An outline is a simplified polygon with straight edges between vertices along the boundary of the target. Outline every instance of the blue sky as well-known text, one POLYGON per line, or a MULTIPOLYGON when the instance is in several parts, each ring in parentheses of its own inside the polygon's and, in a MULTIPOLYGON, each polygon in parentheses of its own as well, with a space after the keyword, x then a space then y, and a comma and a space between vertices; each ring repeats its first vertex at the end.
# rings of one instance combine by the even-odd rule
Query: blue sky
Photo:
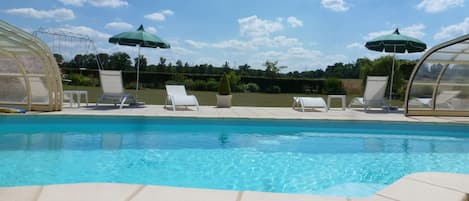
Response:
MULTIPOLYGON (((137 53, 136 48, 108 44, 108 38, 123 31, 136 30, 141 23, 149 31, 163 38, 171 44, 172 49, 141 49, 150 64, 157 64, 160 56, 167 58, 169 62, 175 63, 178 59, 191 64, 209 63, 220 66, 227 60, 232 67, 247 63, 254 68, 265 69, 262 65, 266 60, 277 61, 283 66, 289 66, 284 71, 300 71, 324 68, 337 62, 352 62, 361 57, 376 58, 384 54, 364 49, 364 42, 379 35, 392 33, 395 28, 399 28, 402 33, 422 40, 430 47, 455 37, 469 33, 469 9, 464 0, 292 0, 288 1, 258 0, 82 0, 3 0, 0 12, 0 19, 30 32, 36 30, 40 27, 53 30, 64 30, 88 35, 93 39, 98 51, 109 53, 124 51, 136 58, 137 53)), ((402 58, 419 58, 420 54, 397 55, 402 58)), ((86 54, 85 50, 61 49, 66 52, 80 51, 86 54)))

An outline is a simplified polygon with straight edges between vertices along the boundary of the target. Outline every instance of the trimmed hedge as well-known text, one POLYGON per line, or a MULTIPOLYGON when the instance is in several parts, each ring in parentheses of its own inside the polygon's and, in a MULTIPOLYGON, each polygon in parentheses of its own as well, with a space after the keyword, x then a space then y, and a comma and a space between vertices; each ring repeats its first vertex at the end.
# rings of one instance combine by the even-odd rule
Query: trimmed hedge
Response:
MULTIPOLYGON (((322 79, 285 78, 270 78, 264 77, 242 76, 241 77, 240 83, 254 83, 259 87, 261 92, 276 93, 300 93, 309 92, 319 94, 325 93, 324 86, 324 80, 322 79)), ((201 84, 194 82, 209 81, 213 82, 213 80, 219 81, 221 75, 213 74, 191 74, 173 73, 151 72, 144 72, 140 72, 140 85, 144 88, 154 88, 163 89, 168 81, 171 83, 175 82, 183 84, 189 79, 194 81, 188 83, 201 84), (180 79, 184 78, 184 81, 174 80, 176 78, 180 79)), ((123 83, 131 83, 136 81, 136 71, 123 71, 123 83)), ((98 78, 99 81, 99 72, 95 69, 89 69, 85 71, 82 71, 82 75, 98 78)), ((65 73, 69 74, 76 73, 80 73, 80 69, 68 68, 64 68, 65 73)), ((194 90, 214 90, 210 83, 208 88, 201 86, 193 86, 194 90)))

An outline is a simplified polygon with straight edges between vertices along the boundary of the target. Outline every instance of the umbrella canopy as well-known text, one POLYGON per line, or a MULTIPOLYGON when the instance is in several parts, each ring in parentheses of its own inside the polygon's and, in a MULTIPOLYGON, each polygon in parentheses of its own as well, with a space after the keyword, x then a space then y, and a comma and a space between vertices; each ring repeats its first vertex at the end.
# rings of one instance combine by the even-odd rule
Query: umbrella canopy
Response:
MULTIPOLYGON (((408 52, 406 53, 423 52, 426 48, 426 44, 419 40, 415 38, 408 36, 400 34, 398 28, 391 34, 380 36, 373 39, 365 43, 365 47, 370 50, 382 52, 399 53, 403 53, 408 52)), ((390 86, 389 101, 393 100, 392 99, 392 93, 394 74, 394 69, 395 57, 393 57, 390 86)))
POLYGON ((421 52, 426 50, 426 44, 419 40, 415 38, 408 36, 400 34, 398 28, 391 34, 385 35, 377 37, 369 41, 365 45, 365 47, 371 50, 382 52, 403 53, 407 52, 408 53, 421 52))
POLYGON ((139 76, 140 54, 140 47, 157 48, 170 48, 170 44, 164 41, 160 38, 152 34, 145 31, 142 24, 136 31, 126 32, 121 33, 109 38, 109 42, 115 44, 130 46, 138 46, 137 72, 136 95, 138 97, 139 80, 139 76))
POLYGON ((159 37, 145 31, 142 24, 140 26, 136 31, 126 32, 121 33, 109 38, 109 42, 112 43, 121 45, 132 46, 136 46, 154 48, 170 48, 170 44, 165 42, 160 38, 159 37))

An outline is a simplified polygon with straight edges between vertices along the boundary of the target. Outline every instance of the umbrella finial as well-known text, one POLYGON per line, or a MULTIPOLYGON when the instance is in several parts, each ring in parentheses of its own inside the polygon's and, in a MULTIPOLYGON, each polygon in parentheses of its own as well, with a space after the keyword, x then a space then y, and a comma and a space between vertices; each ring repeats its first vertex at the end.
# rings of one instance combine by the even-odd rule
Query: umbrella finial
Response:
POLYGON ((137 30, 138 31, 145 31, 142 24, 141 24, 137 30))
POLYGON ((394 34, 396 34, 400 35, 398 28, 397 27, 393 33, 394 34))

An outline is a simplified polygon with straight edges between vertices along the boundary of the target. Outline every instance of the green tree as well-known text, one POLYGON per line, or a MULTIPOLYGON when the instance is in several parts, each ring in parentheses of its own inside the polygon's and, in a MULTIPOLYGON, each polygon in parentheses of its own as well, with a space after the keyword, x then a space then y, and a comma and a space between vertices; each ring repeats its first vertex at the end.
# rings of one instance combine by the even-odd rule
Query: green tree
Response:
POLYGON ((54 53, 53 55, 58 65, 61 66, 64 64, 64 59, 62 55, 60 54, 54 53))
POLYGON ((134 58, 134 67, 136 68, 138 64, 139 66, 139 70, 144 71, 148 70, 147 69, 147 59, 143 56, 145 55, 141 55, 138 57, 134 58), (140 61, 139 59, 140 57, 140 61))
POLYGON ((277 77, 282 69, 288 68, 286 66, 282 66, 278 67, 278 61, 273 62, 269 61, 267 61, 262 65, 266 67, 265 71, 266 75, 266 76, 271 77, 277 77))
POLYGON ((229 64, 226 60, 225 62, 222 66, 223 72, 226 73, 230 71, 231 71, 229 64))
POLYGON ((121 70, 132 69, 131 66, 131 60, 130 56, 126 53, 122 52, 115 52, 117 53, 113 53, 110 57, 109 62, 110 69, 117 70, 121 70))
POLYGON ((366 81, 366 76, 388 76, 388 88, 386 91, 387 95, 389 95, 390 82, 393 81, 393 94, 399 92, 403 86, 405 82, 404 81, 402 72, 399 70, 400 62, 399 60, 395 60, 394 80, 391 80, 392 65, 393 61, 393 56, 383 56, 371 62, 371 63, 365 60, 362 63, 360 67, 360 74, 364 84, 366 81))
POLYGON ((106 53, 100 53, 96 56, 98 57, 101 64, 104 69, 108 69, 109 68, 110 56, 106 53))

